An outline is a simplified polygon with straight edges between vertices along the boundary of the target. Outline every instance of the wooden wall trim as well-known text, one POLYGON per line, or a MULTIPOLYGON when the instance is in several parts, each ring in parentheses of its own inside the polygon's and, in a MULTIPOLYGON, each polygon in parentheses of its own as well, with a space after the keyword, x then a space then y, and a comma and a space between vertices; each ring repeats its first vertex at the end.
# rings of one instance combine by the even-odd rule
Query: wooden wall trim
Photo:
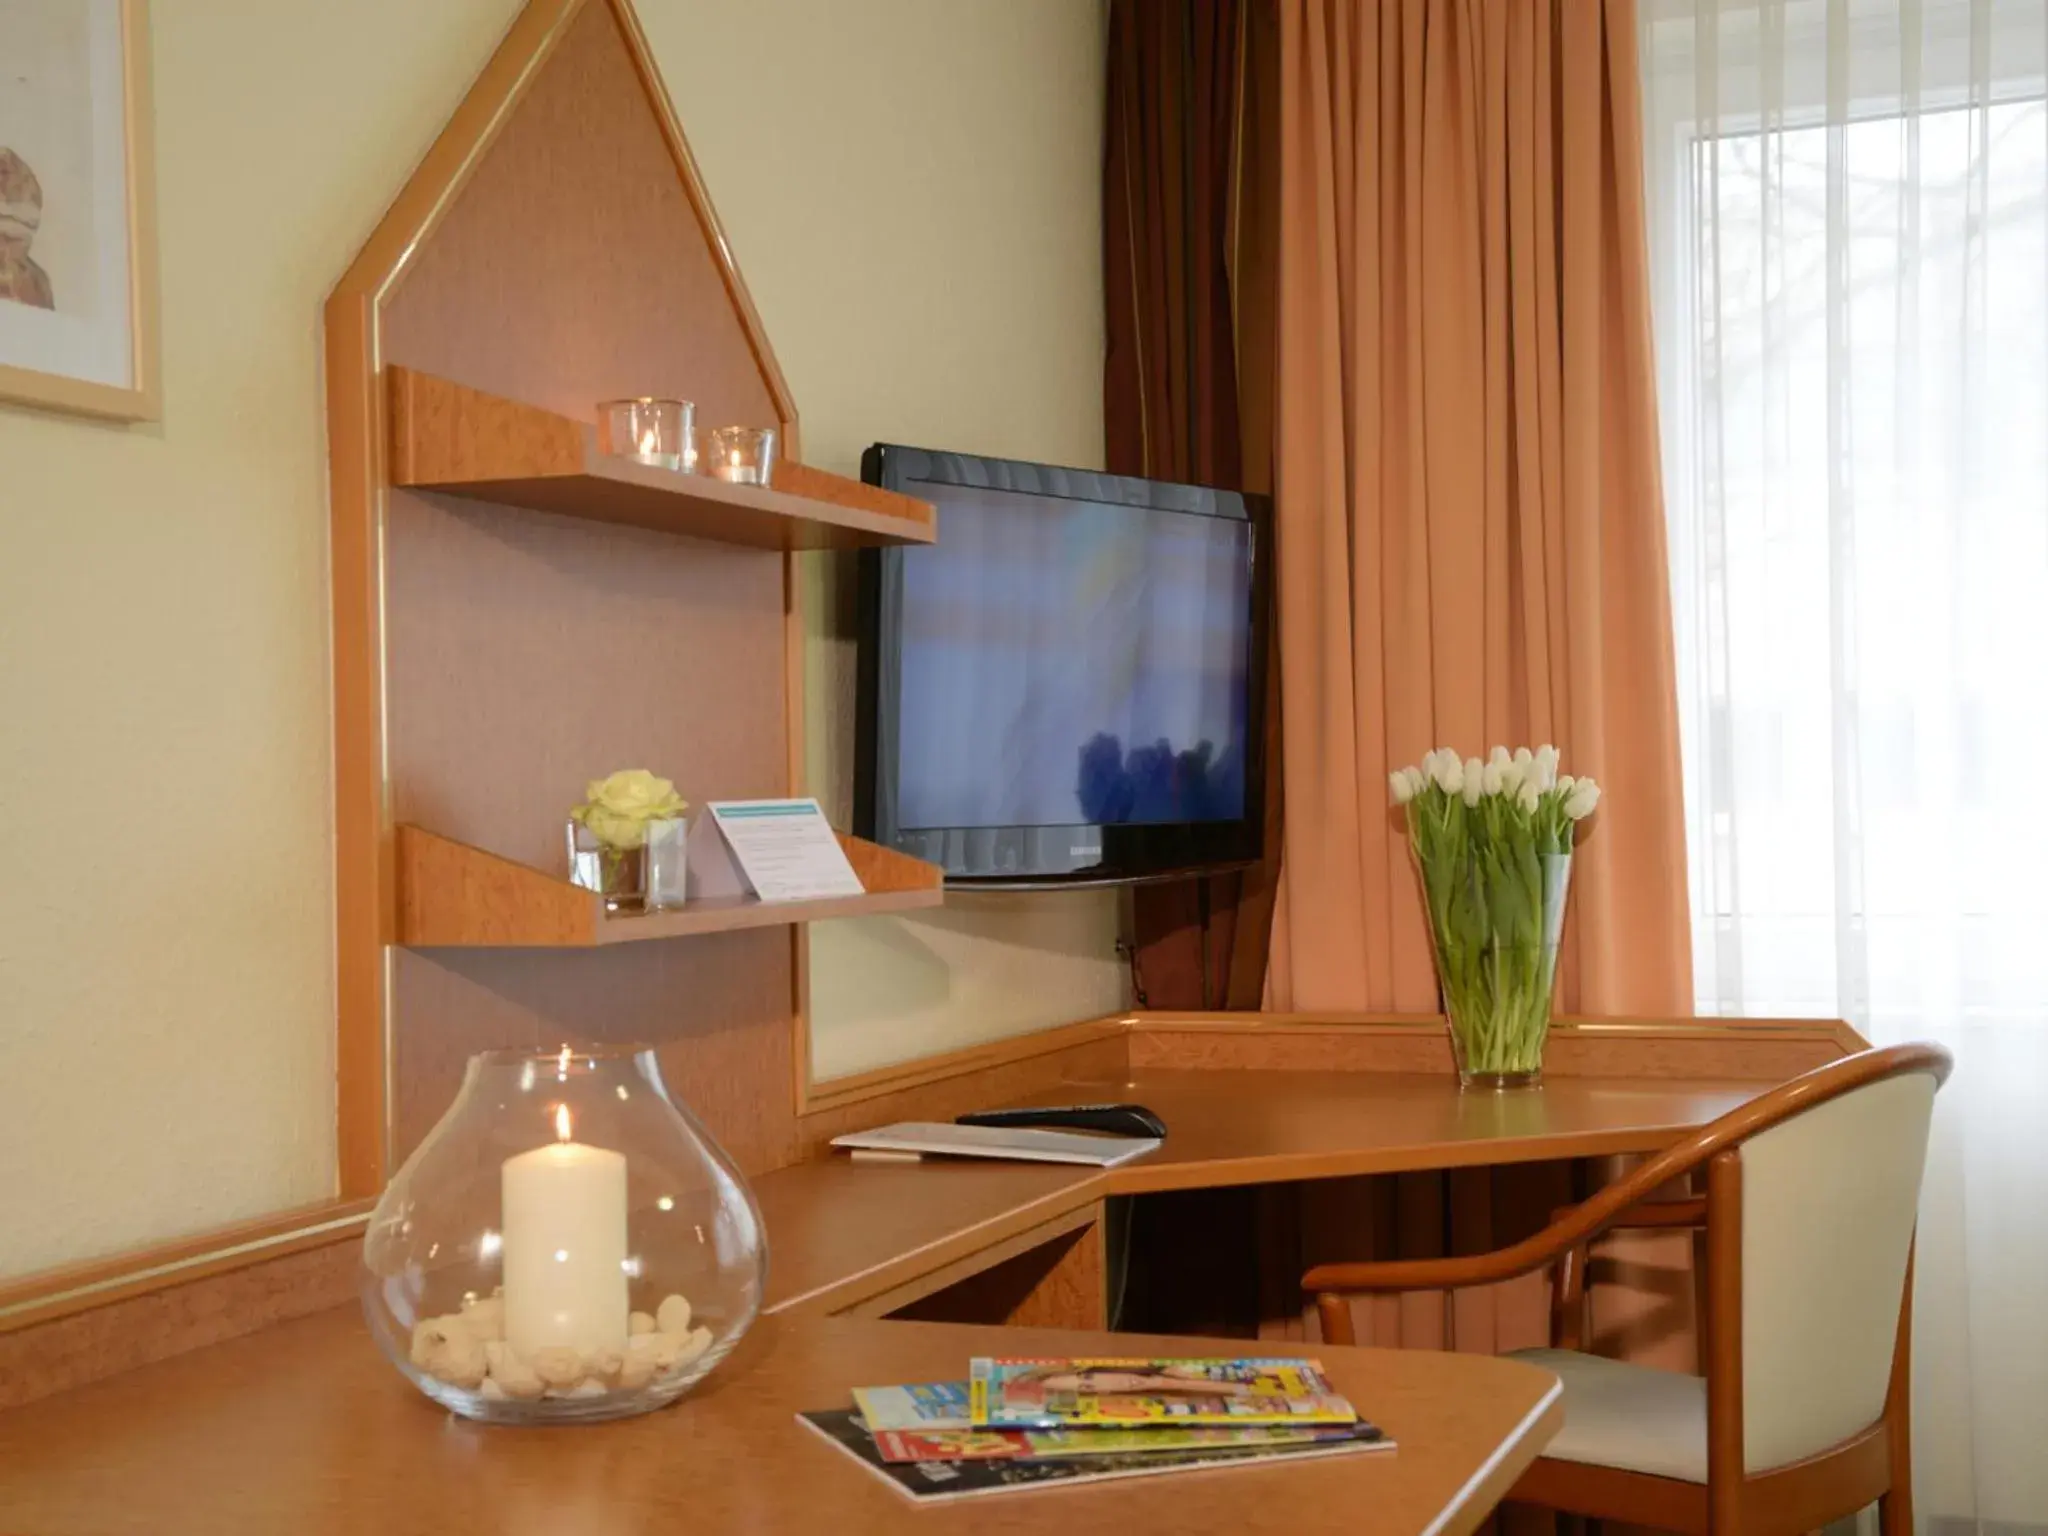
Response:
POLYGON ((360 1220, 295 1251, 269 1251, 238 1268, 215 1273, 184 1272, 175 1282, 0 1334, 0 1408, 13 1407, 316 1312, 343 1306, 358 1294, 360 1220))
POLYGON ((109 1258, 37 1273, 0 1287, 0 1333, 11 1332, 121 1301, 154 1290, 180 1285, 321 1246, 359 1240, 374 1202, 366 1199, 324 1202, 172 1242, 138 1249, 109 1258))
MULTIPOLYGON (((1438 1034, 1446 1028, 1442 1014, 1302 1011, 1290 1013, 1154 1010, 1140 1010, 1121 1016, 1136 1032, 1202 1030, 1239 1034, 1340 1033, 1438 1034)), ((1555 1020, 1553 1028, 1585 1036, 1685 1038, 1731 1038, 1775 1034, 1853 1041, 1857 1051, 1869 1045, 1843 1021, 1825 1018, 1698 1017, 1640 1018, 1562 1015, 1555 1020)))
MULTIPOLYGON (((1135 1016, 1128 1049, 1131 1068, 1446 1073, 1453 1071, 1446 1029, 1440 1018, 1384 1015, 1256 1015, 1143 1013, 1135 1016)), ((1627 1078, 1767 1081, 1785 1078, 1868 1048, 1862 1038, 1838 1020, 1593 1020, 1563 1019, 1553 1029, 1545 1057, 1545 1074, 1559 1078, 1592 1075, 1627 1078)))

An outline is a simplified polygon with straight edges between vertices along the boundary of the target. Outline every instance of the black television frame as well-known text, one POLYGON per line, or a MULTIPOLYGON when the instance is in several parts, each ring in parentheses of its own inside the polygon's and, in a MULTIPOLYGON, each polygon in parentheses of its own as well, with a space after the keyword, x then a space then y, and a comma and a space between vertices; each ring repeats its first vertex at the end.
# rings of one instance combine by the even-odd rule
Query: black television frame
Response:
POLYGON ((1245 756, 1245 815, 1234 821, 1128 824, 1079 823, 1060 828, 903 829, 894 820, 895 796, 883 792, 894 781, 900 698, 900 654, 894 619, 900 602, 902 562, 916 549, 896 546, 861 551, 858 568, 856 632, 858 647, 854 822, 857 835, 919 857, 932 857, 934 838, 953 832, 989 839, 990 850, 1031 847, 1034 867, 1013 872, 947 873, 948 886, 1018 889, 1066 889, 1175 880, 1250 866, 1262 855, 1265 812, 1268 652, 1273 618, 1270 502, 1261 495, 879 442, 863 453, 863 481, 916 496, 919 484, 958 485, 1156 510, 1241 519, 1250 525, 1252 571, 1245 756))

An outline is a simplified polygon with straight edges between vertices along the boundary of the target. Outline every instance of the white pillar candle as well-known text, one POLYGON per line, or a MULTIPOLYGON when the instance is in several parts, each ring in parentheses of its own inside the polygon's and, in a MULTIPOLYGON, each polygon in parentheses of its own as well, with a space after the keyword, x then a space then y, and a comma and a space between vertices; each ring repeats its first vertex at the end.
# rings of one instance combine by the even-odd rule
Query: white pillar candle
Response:
POLYGON ((505 1160, 501 1168, 502 1248, 506 1343, 526 1359, 543 1347, 564 1346, 586 1353, 624 1348, 628 1333, 626 1161, 621 1154, 572 1142, 567 1107, 557 1108, 558 1142, 505 1160))

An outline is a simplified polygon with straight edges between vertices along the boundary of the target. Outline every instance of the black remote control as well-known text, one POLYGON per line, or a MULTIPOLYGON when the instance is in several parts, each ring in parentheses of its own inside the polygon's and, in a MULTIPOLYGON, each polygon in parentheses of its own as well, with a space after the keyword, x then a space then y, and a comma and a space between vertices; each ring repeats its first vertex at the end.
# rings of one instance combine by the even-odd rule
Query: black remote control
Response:
POLYGON ((1165 1138, 1168 1127, 1153 1111, 1138 1104, 1122 1103, 1039 1107, 977 1112, 956 1116, 956 1124, 995 1127, 1069 1128, 1101 1132, 1116 1136, 1165 1138))

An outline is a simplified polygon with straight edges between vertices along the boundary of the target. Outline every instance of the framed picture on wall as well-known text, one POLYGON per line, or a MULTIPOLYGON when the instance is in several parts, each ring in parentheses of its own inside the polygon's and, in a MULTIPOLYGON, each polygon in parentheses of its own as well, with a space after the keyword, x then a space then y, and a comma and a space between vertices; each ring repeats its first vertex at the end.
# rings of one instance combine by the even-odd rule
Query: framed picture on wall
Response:
POLYGON ((0 0, 0 400, 120 420, 150 420, 159 414, 147 0, 0 0))

